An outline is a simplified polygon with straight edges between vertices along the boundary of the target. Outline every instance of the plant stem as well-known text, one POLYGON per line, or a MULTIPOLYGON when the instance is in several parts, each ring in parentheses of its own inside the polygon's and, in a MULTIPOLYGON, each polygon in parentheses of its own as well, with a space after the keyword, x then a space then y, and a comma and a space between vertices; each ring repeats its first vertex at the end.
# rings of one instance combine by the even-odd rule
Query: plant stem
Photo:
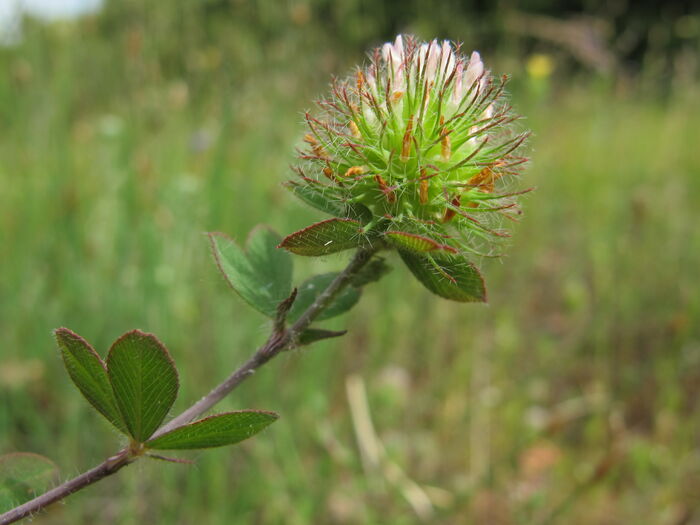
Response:
MULTIPOLYGON (((158 436, 175 428, 187 423, 212 408, 259 368, 281 352, 294 346, 298 338, 331 302, 352 280, 378 250, 378 248, 359 248, 344 270, 340 273, 304 312, 294 324, 282 331, 274 330, 263 345, 257 349, 253 356, 208 394, 157 430, 152 437, 158 436)), ((131 455, 127 447, 97 466, 0 516, 0 525, 10 524, 39 511, 47 506, 116 472, 138 458, 131 455)))
POLYGON ((280 333, 272 332, 265 344, 260 347, 251 358, 208 394, 182 413, 171 420, 154 433, 155 437, 184 424, 204 413, 220 401, 261 366, 294 343, 299 336, 331 302, 335 297, 352 279, 374 254, 376 250, 359 249, 348 265, 329 285, 306 310, 292 326, 280 333))

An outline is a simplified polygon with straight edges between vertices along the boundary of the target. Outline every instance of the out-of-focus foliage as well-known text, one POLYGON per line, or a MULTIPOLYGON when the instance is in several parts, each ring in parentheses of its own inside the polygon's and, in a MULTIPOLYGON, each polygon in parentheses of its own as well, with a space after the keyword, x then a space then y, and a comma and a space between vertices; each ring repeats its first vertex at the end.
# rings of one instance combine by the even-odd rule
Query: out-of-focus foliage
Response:
MULTIPOLYGON (((348 336, 279 359, 220 405, 224 411, 263 405, 285 416, 258 439, 201 456, 196 468, 151 463, 89 489, 35 520, 41 523, 146 523, 227 523, 236 520, 263 523, 416 523, 420 514, 440 523, 540 523, 555 513, 560 523, 673 524, 699 520, 700 297, 696 291, 700 263, 698 121, 698 14, 684 8, 607 2, 588 5, 431 2, 203 2, 113 1, 99 14, 76 21, 45 25, 26 19, 21 43, 0 49, 0 329, 0 453, 28 449, 56 460, 64 478, 113 454, 114 432, 73 392, 49 333, 57 326, 70 326, 103 349, 123 331, 137 326, 160 335, 180 367, 183 385, 174 411, 199 398, 260 343, 262 317, 233 299, 212 263, 203 231, 228 231, 241 245, 253 225, 262 221, 287 234, 318 219, 282 189, 301 129, 302 111, 326 90, 330 74, 344 75, 373 46, 403 31, 464 41, 467 51, 477 47, 494 74, 511 73, 511 100, 535 133, 525 183, 539 188, 525 200, 526 212, 504 260, 485 264, 490 283, 490 307, 458 306, 439 300, 396 270, 365 291, 359 307, 342 323, 328 322, 328 329, 349 328, 348 336), (582 57, 576 37, 567 43, 526 32, 516 24, 590 36, 589 25, 570 26, 579 14, 614 27, 613 35, 595 40, 613 59, 609 68, 582 57), (376 436, 361 421, 360 373, 376 436), (616 47, 628 31, 632 48, 616 47)), ((343 257, 298 263, 309 275, 339 270, 343 257)))

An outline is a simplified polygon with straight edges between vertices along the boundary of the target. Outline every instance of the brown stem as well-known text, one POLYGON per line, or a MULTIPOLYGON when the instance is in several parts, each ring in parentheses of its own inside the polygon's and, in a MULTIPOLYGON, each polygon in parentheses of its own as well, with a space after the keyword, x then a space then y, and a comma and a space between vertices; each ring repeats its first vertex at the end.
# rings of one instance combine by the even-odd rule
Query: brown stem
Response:
MULTIPOLYGON (((347 266, 312 303, 292 326, 282 331, 274 330, 267 340, 248 361, 236 370, 224 381, 216 387, 211 392, 156 431, 152 437, 156 437, 170 430, 187 423, 212 408, 259 368, 281 352, 295 345, 299 337, 342 290, 347 286, 378 250, 377 248, 359 248, 347 266)), ((0 525, 7 525, 37 512, 45 507, 114 473, 138 458, 131 455, 128 449, 124 449, 92 469, 5 513, 0 516, 0 525)))

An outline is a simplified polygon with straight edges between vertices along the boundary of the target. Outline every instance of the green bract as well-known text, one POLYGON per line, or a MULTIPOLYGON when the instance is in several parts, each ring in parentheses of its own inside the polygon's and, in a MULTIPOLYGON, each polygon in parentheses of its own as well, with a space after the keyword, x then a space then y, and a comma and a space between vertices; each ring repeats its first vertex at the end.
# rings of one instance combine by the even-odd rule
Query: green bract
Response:
MULTIPOLYGON (((287 184, 301 200, 331 215, 357 223, 356 235, 346 234, 332 251, 344 248, 353 241, 356 246, 371 245, 377 242, 424 259, 420 267, 435 268, 434 277, 456 284, 458 279, 443 268, 471 266, 467 255, 495 255, 492 242, 509 235, 503 227, 504 219, 514 219, 520 214, 516 197, 522 193, 509 187, 527 159, 517 153, 529 133, 516 131, 513 122, 517 119, 504 99, 505 78, 495 79, 486 71, 477 51, 468 58, 461 55, 458 47, 447 41, 422 43, 413 38, 398 36, 393 44, 388 43, 373 52, 369 66, 358 70, 351 79, 333 82, 330 98, 319 102, 319 115, 305 114, 309 129, 296 171, 300 176, 287 184)), ((304 255, 313 255, 303 244, 310 235, 298 232, 293 239, 285 239, 281 246, 304 255)), ((484 294, 471 291, 471 300, 484 300, 484 294)), ((463 293, 452 296, 440 293, 447 298, 465 301, 463 293)), ((436 285, 431 291, 451 288, 436 285)), ((425 284, 424 273, 418 278, 425 284)))

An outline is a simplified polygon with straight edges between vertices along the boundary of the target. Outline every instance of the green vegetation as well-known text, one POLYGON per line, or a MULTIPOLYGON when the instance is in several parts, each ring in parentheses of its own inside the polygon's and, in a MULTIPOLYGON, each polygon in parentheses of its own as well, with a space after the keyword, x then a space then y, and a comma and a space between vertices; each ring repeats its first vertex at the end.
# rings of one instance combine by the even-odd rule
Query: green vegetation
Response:
MULTIPOLYGON (((564 79, 528 72, 516 55, 482 52, 485 63, 497 73, 512 73, 512 101, 533 131, 532 160, 522 184, 538 188, 524 199, 525 214, 503 259, 484 262, 490 306, 459 305, 434 297, 410 277, 397 257, 388 277, 364 290, 360 306, 349 315, 326 322, 328 329, 350 329, 346 336, 289 354, 262 370, 216 408, 218 412, 265 406, 283 417, 266 432, 239 446, 183 456, 196 460, 196 467, 144 461, 50 509, 37 523, 118 523, 413 524, 426 506, 407 479, 417 483, 433 504, 436 523, 539 523, 555 512, 563 523, 672 524, 700 518, 700 338, 698 276, 700 265, 700 177, 698 84, 682 79, 670 81, 664 96, 582 73, 564 79), (362 379, 384 460, 372 461, 372 435, 358 426, 358 374, 362 379)), ((188 407, 260 345, 268 321, 234 295, 215 267, 204 231, 224 231, 243 245, 248 231, 261 221, 285 235, 326 217, 303 207, 282 185, 302 133, 302 111, 325 90, 329 74, 344 74, 367 44, 348 46, 308 27, 304 13, 290 8, 291 26, 278 34, 238 22, 196 25, 198 19, 151 11, 142 20, 111 8, 103 17, 47 28, 30 24, 19 47, 0 50, 0 403, 0 453, 25 451, 49 456, 65 479, 113 454, 122 438, 88 406, 70 383, 50 331, 68 325, 101 349, 132 327, 158 334, 178 364, 182 386, 173 413, 188 407)), ((342 268, 343 254, 296 263, 299 277, 342 268)), ((424 38, 435 28, 415 24, 424 38)))

